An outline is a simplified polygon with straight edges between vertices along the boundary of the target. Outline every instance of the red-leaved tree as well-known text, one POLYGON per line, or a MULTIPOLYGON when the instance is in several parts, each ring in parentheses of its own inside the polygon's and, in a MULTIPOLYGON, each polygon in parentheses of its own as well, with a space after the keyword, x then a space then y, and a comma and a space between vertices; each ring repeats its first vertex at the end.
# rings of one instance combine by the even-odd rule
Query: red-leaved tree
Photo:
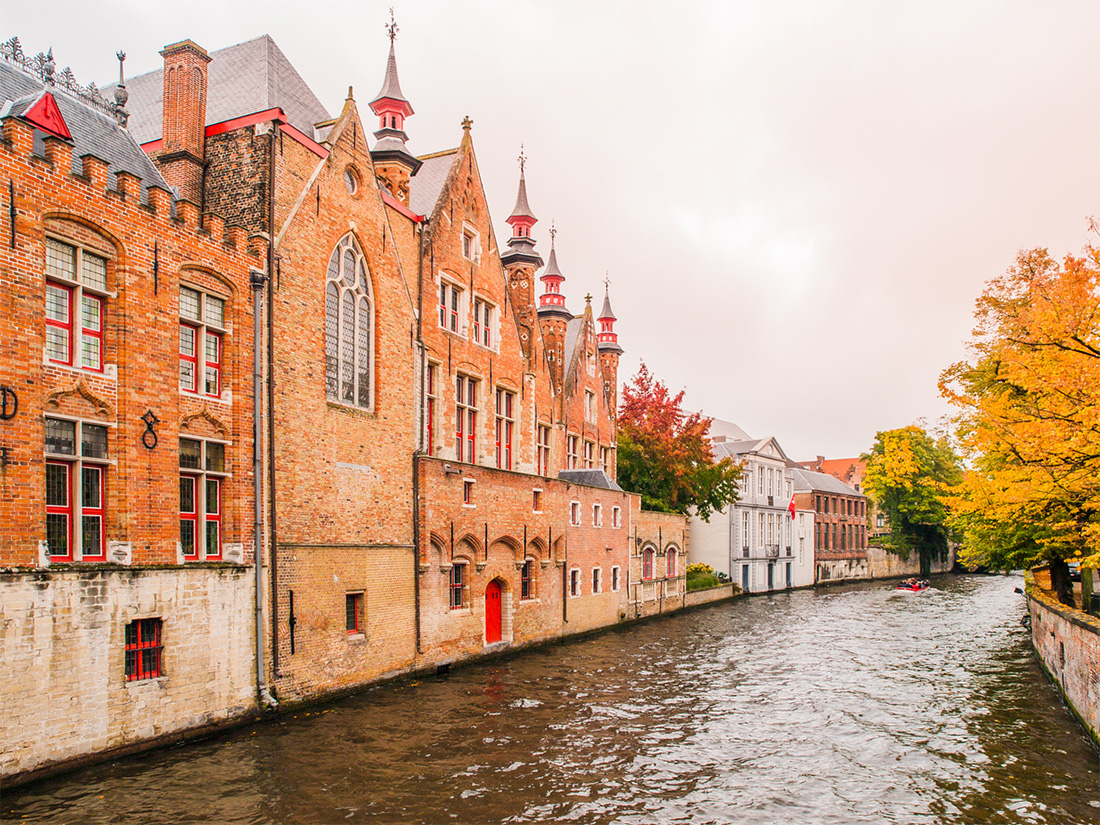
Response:
POLYGON ((683 391, 672 397, 663 382, 655 378, 643 362, 633 380, 623 388, 618 420, 617 482, 626 490, 640 494, 644 508, 666 512, 687 513, 690 508, 703 519, 738 499, 741 466, 728 458, 715 462, 708 436, 712 419, 693 413, 689 415, 682 410, 683 391))

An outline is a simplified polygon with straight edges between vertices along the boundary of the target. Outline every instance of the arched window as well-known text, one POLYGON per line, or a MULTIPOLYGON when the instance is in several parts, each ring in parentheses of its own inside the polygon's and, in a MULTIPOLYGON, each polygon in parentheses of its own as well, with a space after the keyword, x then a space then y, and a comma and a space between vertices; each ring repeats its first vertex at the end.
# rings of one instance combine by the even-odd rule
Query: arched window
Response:
POLYGON ((372 354, 373 306, 368 268, 356 239, 349 233, 340 240, 332 254, 328 265, 326 288, 326 347, 325 372, 326 396, 330 401, 369 409, 372 403, 372 354))
POLYGON ((675 578, 677 575, 677 549, 673 546, 668 546, 666 553, 666 578, 675 578))
POLYGON ((655 551, 653 547, 649 546, 644 549, 643 554, 643 563, 642 576, 643 580, 649 580, 654 578, 654 569, 655 551))

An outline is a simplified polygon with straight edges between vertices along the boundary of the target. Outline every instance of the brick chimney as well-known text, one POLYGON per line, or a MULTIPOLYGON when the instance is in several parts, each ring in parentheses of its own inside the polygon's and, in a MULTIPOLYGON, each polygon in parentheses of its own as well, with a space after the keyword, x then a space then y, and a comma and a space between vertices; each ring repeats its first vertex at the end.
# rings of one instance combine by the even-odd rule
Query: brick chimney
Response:
POLYGON ((157 159, 166 181, 178 190, 179 197, 202 207, 203 182, 205 163, 204 155, 207 83, 207 65, 211 59, 205 50, 190 40, 168 45, 161 53, 164 63, 163 119, 161 150, 157 159))

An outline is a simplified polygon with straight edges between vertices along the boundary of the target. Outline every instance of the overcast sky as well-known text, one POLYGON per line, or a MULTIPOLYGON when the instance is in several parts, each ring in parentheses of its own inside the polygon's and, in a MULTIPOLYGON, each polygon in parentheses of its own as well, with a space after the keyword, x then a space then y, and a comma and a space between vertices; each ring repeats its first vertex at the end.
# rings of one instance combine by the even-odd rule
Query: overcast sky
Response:
MULTIPOLYGON (((501 242, 515 197, 520 143, 526 145, 529 201, 540 222, 533 233, 545 258, 553 219, 568 306, 579 313, 589 292, 599 301, 607 271, 624 354, 619 377, 628 381, 641 359, 674 390, 686 389, 685 405, 737 423, 754 436, 775 435, 793 459, 851 456, 869 448, 876 432, 947 412, 935 388, 938 372, 965 355, 974 302, 985 281, 1004 272, 1021 248, 1044 246, 1057 256, 1079 252, 1088 241, 1087 216, 1100 216, 1100 1, 901 2, 820 0, 801 2, 519 2, 396 1, 400 82, 417 113, 405 123, 414 154, 457 146, 463 115, 473 117, 475 146, 501 242)), ((53 47, 59 69, 70 65, 80 82, 115 80, 115 50, 125 50, 129 75, 156 69, 163 45, 189 38, 211 51, 269 33, 329 110, 336 115, 351 84, 363 109, 381 85, 388 42, 384 30, 391 2, 192 2, 170 8, 159 3, 56 0, 48 5, 9 2, 0 21, 0 39, 18 35, 29 54, 53 47)))

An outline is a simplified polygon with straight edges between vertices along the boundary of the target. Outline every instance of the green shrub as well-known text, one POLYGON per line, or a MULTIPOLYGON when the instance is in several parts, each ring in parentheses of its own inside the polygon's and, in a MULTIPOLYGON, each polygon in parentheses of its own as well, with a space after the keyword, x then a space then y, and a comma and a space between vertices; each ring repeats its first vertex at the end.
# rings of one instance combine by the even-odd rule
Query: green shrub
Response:
POLYGON ((718 586, 720 582, 712 566, 702 563, 688 565, 686 576, 688 591, 704 589, 718 586))

